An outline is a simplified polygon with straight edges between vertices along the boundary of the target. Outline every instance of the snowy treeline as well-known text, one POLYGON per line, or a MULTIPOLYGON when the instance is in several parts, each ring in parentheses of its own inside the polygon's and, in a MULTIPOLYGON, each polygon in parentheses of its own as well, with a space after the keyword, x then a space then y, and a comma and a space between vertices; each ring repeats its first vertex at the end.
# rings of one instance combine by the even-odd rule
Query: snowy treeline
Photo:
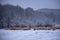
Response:
POLYGON ((28 27, 37 26, 53 26, 58 24, 59 26, 60 22, 60 9, 50 9, 46 8, 35 10, 34 9, 29 7, 25 9, 17 5, 18 6, 8 5, 10 4, 5 5, 1 5, 0 3, 0 28, 7 27, 19 27, 30 26, 28 27))

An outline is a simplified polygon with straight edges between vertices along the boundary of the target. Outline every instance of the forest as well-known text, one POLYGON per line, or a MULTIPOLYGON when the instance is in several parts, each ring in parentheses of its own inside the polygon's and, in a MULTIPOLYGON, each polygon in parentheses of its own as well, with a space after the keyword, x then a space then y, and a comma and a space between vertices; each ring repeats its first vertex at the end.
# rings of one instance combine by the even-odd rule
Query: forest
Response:
POLYGON ((44 8, 36 10, 32 9, 34 8, 29 7, 25 8, 25 9, 20 6, 16 5, 16 6, 8 4, 4 5, 0 4, 0 28, 4 28, 15 27, 41 27, 45 26, 45 27, 49 26, 53 26, 60 25, 60 9, 54 9, 44 8))

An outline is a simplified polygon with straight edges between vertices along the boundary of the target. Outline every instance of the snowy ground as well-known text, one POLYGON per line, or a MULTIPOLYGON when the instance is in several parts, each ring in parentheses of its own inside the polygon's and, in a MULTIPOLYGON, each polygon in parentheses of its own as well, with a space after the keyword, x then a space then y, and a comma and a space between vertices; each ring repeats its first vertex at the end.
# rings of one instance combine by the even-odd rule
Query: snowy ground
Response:
POLYGON ((6 30, 0 29, 0 40, 60 40, 60 30, 54 30, 56 31, 50 30, 34 30, 36 31, 32 30, 6 30))

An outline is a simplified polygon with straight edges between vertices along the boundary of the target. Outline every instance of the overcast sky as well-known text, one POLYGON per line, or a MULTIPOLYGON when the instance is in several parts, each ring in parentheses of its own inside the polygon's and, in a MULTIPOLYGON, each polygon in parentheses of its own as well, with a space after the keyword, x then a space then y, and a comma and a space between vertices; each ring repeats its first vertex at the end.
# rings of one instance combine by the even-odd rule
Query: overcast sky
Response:
POLYGON ((45 8, 56 9, 60 9, 60 0, 0 0, 0 3, 5 4, 7 4, 18 5, 24 8, 29 7, 30 7, 36 10, 37 9, 45 8))

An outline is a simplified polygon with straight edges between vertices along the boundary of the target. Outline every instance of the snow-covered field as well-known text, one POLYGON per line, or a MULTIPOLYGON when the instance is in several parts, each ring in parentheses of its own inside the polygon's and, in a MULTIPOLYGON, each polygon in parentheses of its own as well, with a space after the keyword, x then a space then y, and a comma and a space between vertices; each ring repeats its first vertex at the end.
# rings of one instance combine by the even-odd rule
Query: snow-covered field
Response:
POLYGON ((36 31, 32 30, 8 30, 0 29, 0 40, 60 40, 60 30, 53 30, 55 31, 51 30, 34 30, 36 31))

